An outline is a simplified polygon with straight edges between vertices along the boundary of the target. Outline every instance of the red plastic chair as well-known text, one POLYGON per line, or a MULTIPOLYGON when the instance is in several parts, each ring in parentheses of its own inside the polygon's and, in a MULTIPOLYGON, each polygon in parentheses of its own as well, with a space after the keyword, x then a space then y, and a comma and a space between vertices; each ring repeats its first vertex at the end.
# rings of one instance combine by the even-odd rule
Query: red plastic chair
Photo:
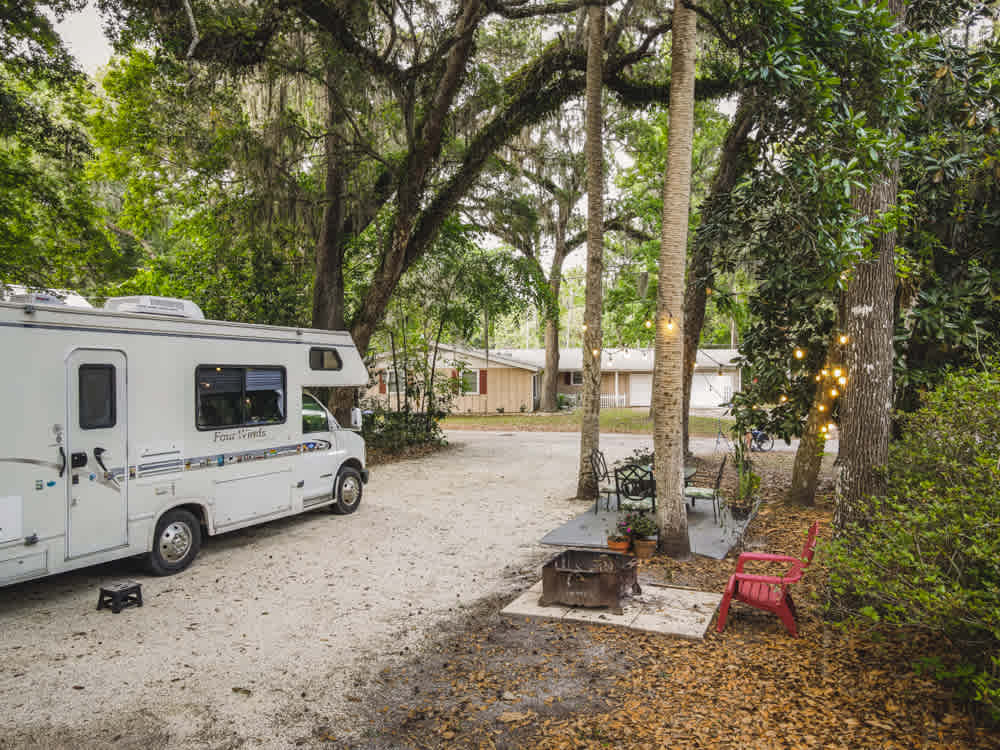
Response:
POLYGON ((800 558, 775 554, 750 552, 740 554, 736 570, 731 576, 726 587, 717 623, 717 631, 723 633, 732 599, 750 606, 776 614, 793 637, 797 636, 796 615, 795 606, 788 587, 801 579, 804 571, 812 561, 816 547, 819 521, 815 521, 811 526, 800 558), (784 576, 755 575, 743 572, 744 564, 750 561, 788 562, 792 564, 784 576))

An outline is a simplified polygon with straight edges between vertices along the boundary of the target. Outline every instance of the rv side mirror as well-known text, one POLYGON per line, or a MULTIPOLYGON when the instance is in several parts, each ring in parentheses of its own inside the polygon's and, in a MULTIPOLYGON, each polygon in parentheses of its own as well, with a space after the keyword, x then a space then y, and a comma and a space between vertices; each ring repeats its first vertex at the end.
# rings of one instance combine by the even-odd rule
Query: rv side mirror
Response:
POLYGON ((357 407, 353 407, 351 410, 351 427, 355 429, 360 429, 362 425, 362 414, 361 409, 357 407))

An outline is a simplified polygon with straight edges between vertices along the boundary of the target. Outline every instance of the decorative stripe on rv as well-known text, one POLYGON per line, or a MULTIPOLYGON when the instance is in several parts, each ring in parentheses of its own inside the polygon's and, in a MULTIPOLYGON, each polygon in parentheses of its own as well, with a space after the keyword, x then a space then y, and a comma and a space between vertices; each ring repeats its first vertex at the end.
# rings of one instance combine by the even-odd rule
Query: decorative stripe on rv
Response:
MULTIPOLYGON (((214 454, 202 456, 152 462, 128 467, 130 479, 150 477, 179 472, 219 467, 234 464, 326 450, 332 447, 329 441, 317 440, 269 448, 233 453, 214 454)), ((124 467, 115 467, 109 471, 110 479, 118 479, 124 475, 124 467)))

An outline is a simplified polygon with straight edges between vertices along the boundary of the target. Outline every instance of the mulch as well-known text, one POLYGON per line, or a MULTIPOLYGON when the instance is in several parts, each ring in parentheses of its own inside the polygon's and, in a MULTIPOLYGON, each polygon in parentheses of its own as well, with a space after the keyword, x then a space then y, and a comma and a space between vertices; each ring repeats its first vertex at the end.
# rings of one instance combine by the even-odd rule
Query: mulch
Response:
MULTIPOLYGON (((370 688, 364 738, 345 742, 317 731, 317 738, 344 747, 387 748, 538 748, 545 750, 596 748, 940 748, 1000 748, 1000 730, 980 724, 942 685, 914 672, 913 662, 945 648, 921 634, 837 629, 823 621, 824 575, 822 551, 795 590, 800 637, 790 638, 776 617, 734 603, 725 632, 716 634, 714 621, 705 641, 688 641, 603 626, 504 619, 497 612, 507 601, 488 600, 397 670, 384 672, 370 688)), ((832 508, 828 475, 818 505, 808 508, 786 505, 783 498, 791 472, 791 454, 768 454, 755 459, 766 500, 745 537, 754 548, 799 553, 809 524, 821 520, 821 538, 829 537, 832 508)), ((642 563, 642 578, 721 593, 735 563, 732 558, 720 561, 698 557, 682 562, 659 557, 642 563)), ((712 475, 718 464, 705 457, 699 471, 712 475)))

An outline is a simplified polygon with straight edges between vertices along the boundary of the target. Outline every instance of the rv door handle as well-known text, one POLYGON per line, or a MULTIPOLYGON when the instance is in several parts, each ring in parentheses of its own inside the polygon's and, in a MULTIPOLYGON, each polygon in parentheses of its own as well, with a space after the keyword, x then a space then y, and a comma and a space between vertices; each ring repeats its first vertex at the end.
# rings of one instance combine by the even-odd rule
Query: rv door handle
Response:
POLYGON ((59 477, 62 478, 66 470, 66 455, 64 449, 60 444, 59 450, 62 463, 59 472, 59 477))
POLYGON ((100 447, 95 447, 93 452, 95 459, 106 475, 108 471, 103 461, 102 457, 106 450, 100 447))

